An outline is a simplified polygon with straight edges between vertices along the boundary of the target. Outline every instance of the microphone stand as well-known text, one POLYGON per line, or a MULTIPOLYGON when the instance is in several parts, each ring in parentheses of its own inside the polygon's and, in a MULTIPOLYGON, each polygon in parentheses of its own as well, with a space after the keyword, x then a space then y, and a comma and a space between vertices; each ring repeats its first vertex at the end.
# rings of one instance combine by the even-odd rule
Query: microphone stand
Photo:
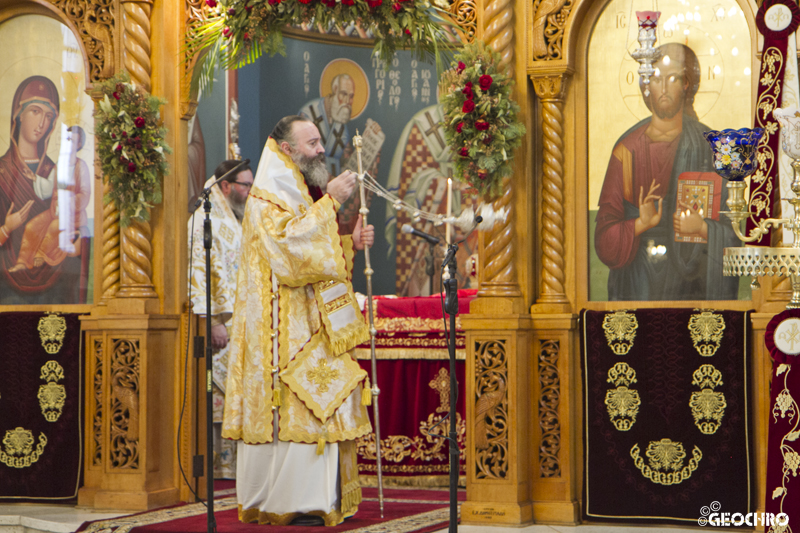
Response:
POLYGON ((213 364, 211 340, 211 267, 212 229, 210 214, 212 205, 210 199, 211 189, 221 181, 225 179, 242 167, 249 163, 249 159, 245 159, 236 166, 203 190, 195 205, 195 210, 202 201, 205 214, 204 225, 205 273, 206 307, 206 342, 205 351, 206 373, 206 435, 207 515, 207 533, 216 533, 216 523, 214 513, 214 483, 213 460, 213 382, 212 378, 213 364))
POLYGON ((434 284, 435 262, 435 245, 429 242, 428 255, 429 260, 426 269, 426 273, 429 278, 429 296, 434 296, 434 284))
POLYGON ((449 480, 450 498, 449 533, 456 533, 458 521, 458 507, 457 498, 459 467, 459 451, 457 441, 456 410, 456 402, 458 394, 458 384, 456 376, 456 317, 459 309, 456 274, 457 270, 456 255, 458 243, 448 245, 448 250, 443 267, 448 267, 449 279, 443 281, 445 292, 445 311, 449 316, 449 333, 448 346, 450 365, 450 410, 449 414, 450 420, 449 442, 450 474, 449 480))

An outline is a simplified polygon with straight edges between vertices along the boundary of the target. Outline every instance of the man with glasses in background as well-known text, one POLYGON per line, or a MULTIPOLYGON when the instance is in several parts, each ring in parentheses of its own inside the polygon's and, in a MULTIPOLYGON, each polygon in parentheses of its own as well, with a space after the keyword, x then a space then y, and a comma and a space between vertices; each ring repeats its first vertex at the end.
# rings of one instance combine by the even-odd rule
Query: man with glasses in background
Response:
MULTIPOLYGON (((235 478, 236 468, 236 442, 221 438, 221 428, 227 372, 229 347, 229 336, 235 296, 239 252, 241 245, 242 228, 241 223, 244 214, 245 204, 254 180, 252 170, 245 164, 237 173, 230 176, 211 189, 210 196, 212 207, 210 214, 212 229, 211 266, 211 345, 213 349, 213 412, 214 448, 215 452, 214 473, 215 478, 235 478)), ((203 236, 203 208, 198 208, 189 222, 190 244, 190 272, 192 312, 204 319, 206 314, 206 281, 205 252, 203 236)), ((217 167, 213 176, 204 184, 204 189, 240 164, 240 160, 225 160, 217 167)))

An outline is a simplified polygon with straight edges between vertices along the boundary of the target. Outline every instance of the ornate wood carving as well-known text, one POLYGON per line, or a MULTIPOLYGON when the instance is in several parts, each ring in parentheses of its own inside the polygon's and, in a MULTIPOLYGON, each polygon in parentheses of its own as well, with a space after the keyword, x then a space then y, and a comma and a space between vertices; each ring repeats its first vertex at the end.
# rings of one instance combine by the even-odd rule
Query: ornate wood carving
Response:
POLYGON ((565 276, 564 245, 564 168, 563 109, 566 81, 566 75, 556 75, 531 78, 537 95, 541 99, 543 112, 543 181, 542 204, 542 263, 540 292, 538 303, 564 303, 568 301, 564 290, 565 276))
POLYGON ((104 345, 102 339, 94 339, 94 346, 95 366, 93 378, 93 390, 94 406, 93 425, 92 436, 93 434, 92 449, 90 453, 93 466, 102 466, 102 454, 103 450, 102 439, 103 389, 103 351, 104 345))
MULTIPOLYGON (((102 221, 103 227, 102 286, 102 301, 114 297, 119 288, 120 280, 120 231, 119 224, 120 214, 113 202, 108 202, 103 207, 103 217, 102 221)), ((110 184, 104 180, 103 192, 104 196, 110 191, 110 184)))
POLYGON ((109 378, 110 384, 110 446, 109 455, 112 469, 139 469, 139 418, 140 342, 136 339, 112 339, 113 352, 111 353, 109 378))
POLYGON ((557 60, 563 58, 563 37, 568 20, 575 0, 535 0, 533 10, 534 14, 532 27, 530 32, 532 43, 534 60, 557 60))
POLYGON ((447 2, 446 10, 449 14, 452 21, 459 27, 462 38, 465 42, 470 43, 474 41, 477 28, 477 8, 474 0, 456 0, 447 2))
POLYGON ((559 340, 541 340, 540 345, 540 351, 538 361, 538 374, 540 390, 539 405, 539 425, 541 433, 541 438, 539 446, 539 476, 545 478, 556 478, 561 477, 561 467, 559 457, 561 438, 561 428, 558 409, 560 401, 560 380, 557 366, 560 347, 559 340))
POLYGON ((115 72, 113 42, 113 34, 115 21, 113 0, 94 0, 90 2, 80 2, 73 0, 50 0, 52 5, 61 11, 76 27, 84 45, 89 63, 89 78, 92 83, 111 76, 115 72))
POLYGON ((152 255, 151 236, 151 227, 149 222, 132 221, 130 225, 122 229, 122 241, 121 286, 116 296, 122 298, 157 298, 151 281, 152 271, 151 259, 152 255))
MULTIPOLYGON (((495 210, 505 209, 508 213, 506 220, 495 224, 484 236, 484 262, 480 296, 517 296, 521 294, 517 283, 514 262, 514 212, 512 198, 512 176, 503 180, 503 195, 493 203, 495 210)), ((484 11, 486 26, 483 37, 486 43, 501 56, 501 67, 510 72, 513 67, 515 38, 513 5, 511 0, 491 0, 484 11)))
POLYGON ((506 479, 509 470, 508 401, 507 387, 508 379, 508 359, 505 340, 475 341, 475 407, 475 419, 474 423, 476 479, 506 479))
POLYGON ((123 11, 122 16, 123 23, 122 50, 124 67, 130 74, 132 80, 150 93, 151 87, 150 40, 151 31, 150 16, 152 6, 150 2, 138 0, 122 0, 123 11))

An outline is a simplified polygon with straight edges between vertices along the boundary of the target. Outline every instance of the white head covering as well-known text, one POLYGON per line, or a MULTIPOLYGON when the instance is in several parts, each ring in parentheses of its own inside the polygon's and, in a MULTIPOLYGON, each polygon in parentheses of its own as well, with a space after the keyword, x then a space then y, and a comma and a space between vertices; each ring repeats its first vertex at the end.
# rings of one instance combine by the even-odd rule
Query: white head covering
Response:
POLYGON ((297 215, 301 210, 299 206, 303 206, 303 211, 313 204, 313 200, 309 194, 303 175, 291 158, 282 151, 275 140, 270 137, 263 150, 254 181, 253 187, 250 194, 255 197, 272 202, 297 215))

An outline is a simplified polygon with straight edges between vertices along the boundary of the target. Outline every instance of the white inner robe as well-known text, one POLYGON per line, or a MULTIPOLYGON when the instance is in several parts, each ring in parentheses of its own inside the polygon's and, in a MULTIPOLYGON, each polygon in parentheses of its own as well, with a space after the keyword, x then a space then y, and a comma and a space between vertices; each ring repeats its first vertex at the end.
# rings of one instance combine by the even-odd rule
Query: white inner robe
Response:
POLYGON ((327 514, 339 508, 338 457, 338 444, 325 444, 324 455, 316 455, 317 445, 279 441, 266 444, 250 445, 238 440, 237 459, 237 499, 243 510, 258 508, 261 512, 280 514, 321 511, 327 514))

